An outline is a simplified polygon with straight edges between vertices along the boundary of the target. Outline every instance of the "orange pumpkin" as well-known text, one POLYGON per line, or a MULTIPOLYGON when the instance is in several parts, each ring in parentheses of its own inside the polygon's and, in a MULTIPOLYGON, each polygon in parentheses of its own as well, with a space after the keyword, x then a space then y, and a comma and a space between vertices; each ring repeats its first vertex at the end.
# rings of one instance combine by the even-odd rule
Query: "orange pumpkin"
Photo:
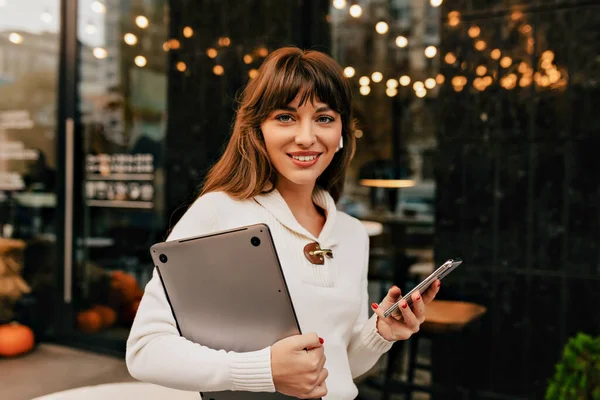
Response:
POLYGON ((111 274, 110 291, 109 295, 110 299, 110 304, 116 307, 132 303, 142 292, 137 281, 133 275, 120 271, 115 271, 111 274))
POLYGON ((101 315, 97 311, 91 310, 86 310, 78 313, 77 318, 77 323, 78 329, 85 333, 94 333, 99 331, 102 327, 103 323, 101 315))
POLYGON ((102 322, 102 327, 105 328, 111 327, 116 322, 117 316, 115 311, 111 308, 107 306, 103 305, 95 305, 90 311, 94 311, 100 315, 102 322))
POLYGON ((0 325, 0 356, 7 357, 12 357, 26 353, 33 349, 35 342, 34 332, 27 326, 16 323, 10 323, 8 324, 0 325))

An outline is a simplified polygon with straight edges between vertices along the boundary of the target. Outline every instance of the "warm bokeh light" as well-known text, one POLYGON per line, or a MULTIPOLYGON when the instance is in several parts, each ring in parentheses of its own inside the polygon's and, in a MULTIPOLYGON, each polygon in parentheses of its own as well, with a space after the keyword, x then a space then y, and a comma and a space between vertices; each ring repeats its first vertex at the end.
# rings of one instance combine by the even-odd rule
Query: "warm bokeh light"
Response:
POLYGON ((218 76, 222 76, 224 73, 224 67, 220 65, 215 65, 213 68, 213 73, 218 76))
POLYGON ((217 57, 218 53, 218 51, 217 50, 213 48, 208 48, 210 49, 207 49, 206 53, 208 57, 213 59, 217 57))
POLYGON ((445 55, 444 59, 447 64, 454 64, 456 61, 456 56, 452 53, 450 52, 445 55))
POLYGON ((350 7, 349 10, 350 15, 355 18, 359 18, 362 14, 362 8, 358 5, 355 4, 350 7))
POLYGON ((415 81, 413 85, 413 89, 416 91, 417 90, 424 89, 424 83, 420 81, 415 81))
POLYGON ((501 59, 500 64, 503 68, 507 68, 511 66, 512 64, 512 60, 510 57, 506 56, 501 59))
POLYGON ((169 47, 174 50, 175 50, 179 49, 181 45, 180 44, 179 40, 175 39, 171 39, 169 42, 169 47))
POLYGON ((476 73, 478 76, 482 76, 486 74, 487 70, 487 67, 483 66, 485 65, 481 65, 476 68, 476 73))
POLYGON ((187 67, 185 63, 180 61, 176 65, 176 69, 181 72, 182 72, 186 71, 187 67))
POLYGON ((147 59, 143 56, 139 55, 135 57, 134 62, 138 67, 144 67, 147 63, 147 59))
POLYGON ((404 86, 408 86, 410 84, 411 80, 410 76, 404 75, 400 77, 399 80, 400 85, 404 86))
POLYGON ((487 45, 485 41, 483 40, 479 40, 475 42, 475 48, 480 51, 482 51, 486 49, 487 45))
POLYGON ((542 60, 551 62, 553 61, 555 56, 553 51, 549 50, 547 50, 542 53, 541 58, 542 60))
POLYGON ((229 37, 221 37, 223 38, 219 38, 218 43, 220 46, 224 47, 228 47, 231 43, 231 41, 229 37))
POLYGON ((388 79, 386 83, 386 86, 389 88, 397 88, 399 84, 399 82, 395 79, 388 79))
POLYGON ((13 43, 14 44, 20 44, 23 42, 23 38, 22 35, 12 32, 14 33, 10 33, 9 37, 9 41, 13 43))
POLYGON ((381 21, 377 23, 375 28, 378 34, 384 34, 388 32, 389 28, 388 24, 386 22, 382 21, 381 21))
POLYGON ((453 27, 458 25, 460 22, 460 13, 457 11, 453 11, 448 14, 448 24, 453 27))
POLYGON ((426 96, 427 92, 428 91, 424 88, 421 88, 417 90, 416 89, 415 93, 417 97, 422 98, 426 96))
POLYGON ((378 83, 382 81, 383 79, 383 74, 380 72, 374 72, 371 76, 371 80, 376 83, 378 83))
POLYGON ((388 87, 386 90, 386 94, 388 97, 392 97, 396 96, 398 92, 396 88, 394 88, 388 87))
POLYGON ((188 26, 186 26, 185 28, 184 26, 183 33, 184 37, 189 38, 193 36, 194 32, 192 28, 188 26))
POLYGON ((434 46, 427 46, 424 51, 424 55, 428 58, 434 58, 437 53, 437 48, 434 46))
POLYGON ((364 86, 369 85, 370 81, 370 78, 366 76, 362 76, 359 80, 359 84, 362 86, 364 86))
POLYGON ((247 54, 245 56, 244 54, 243 60, 245 64, 251 64, 253 61, 253 57, 251 55, 247 54))
POLYGON ((98 59, 104 59, 108 56, 107 51, 105 48, 97 47, 93 49, 93 55, 98 59))
POLYGON ((346 0, 333 0, 333 4, 334 8, 342 10, 346 5, 346 0))
POLYGON ((428 89, 432 89, 436 87, 436 80, 433 78, 427 78, 424 83, 426 88, 428 89))
POLYGON ((430 3, 432 7, 439 7, 443 2, 443 0, 430 0, 430 3))
POLYGON ((436 77, 436 81, 438 85, 442 85, 445 81, 445 79, 444 75, 440 74, 439 73, 436 77))
POLYGON ((526 87, 532 84, 532 78, 528 76, 525 77, 525 76, 520 79, 519 84, 520 87, 526 87))
POLYGON ((371 91, 370 87, 368 86, 361 86, 360 89, 360 93, 364 96, 368 95, 371 91))
POLYGON ((126 44, 133 46, 133 45, 137 44, 138 41, 137 36, 131 33, 126 33, 124 36, 124 40, 126 44))
POLYGON ((149 21, 146 16, 141 15, 136 17, 135 22, 139 27, 143 29, 148 27, 149 25, 149 21))
POLYGON ((267 48, 265 47, 261 47, 258 51, 259 56, 263 57, 267 57, 267 56, 269 53, 267 48))
POLYGON ((468 35, 472 38, 475 38, 479 36, 481 31, 479 27, 474 25, 475 26, 470 27, 468 31, 468 35))
POLYGON ((497 60, 501 57, 501 51, 499 49, 495 49, 491 51, 490 55, 492 59, 497 60))
POLYGON ((407 46, 408 44, 408 40, 406 37, 402 36, 398 36, 395 42, 397 47, 403 48, 407 46))
POLYGON ((256 69, 251 69, 248 73, 248 74, 251 80, 252 79, 253 79, 257 77, 258 75, 258 70, 256 69))
POLYGON ((453 86, 463 86, 467 84, 467 78, 463 76, 456 76, 452 78, 452 82, 451 80, 453 86))
POLYGON ((344 69, 344 75, 349 78, 351 78, 355 76, 355 70, 353 67, 349 66, 344 69))

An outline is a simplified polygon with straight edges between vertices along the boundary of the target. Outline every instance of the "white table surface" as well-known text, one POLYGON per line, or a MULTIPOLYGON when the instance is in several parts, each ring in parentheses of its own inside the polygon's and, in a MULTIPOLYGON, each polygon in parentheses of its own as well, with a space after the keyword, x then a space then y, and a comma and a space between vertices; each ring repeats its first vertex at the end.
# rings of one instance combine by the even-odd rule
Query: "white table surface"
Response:
POLYGON ((162 400, 166 399, 173 400, 200 400, 200 396, 198 392, 183 391, 164 387, 152 384, 139 382, 128 382, 124 383, 115 383, 81 387, 79 388, 58 392, 33 399, 34 400, 129 400, 133 399, 156 400, 162 400))

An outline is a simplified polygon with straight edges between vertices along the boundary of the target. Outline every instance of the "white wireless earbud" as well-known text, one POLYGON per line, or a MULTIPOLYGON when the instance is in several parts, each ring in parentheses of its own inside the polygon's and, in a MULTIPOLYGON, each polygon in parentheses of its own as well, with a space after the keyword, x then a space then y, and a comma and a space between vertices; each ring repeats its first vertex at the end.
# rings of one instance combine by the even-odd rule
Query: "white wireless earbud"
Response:
POLYGON ((341 136, 340 139, 340 141, 338 146, 336 150, 337 153, 342 147, 343 149, 343 136, 341 136))

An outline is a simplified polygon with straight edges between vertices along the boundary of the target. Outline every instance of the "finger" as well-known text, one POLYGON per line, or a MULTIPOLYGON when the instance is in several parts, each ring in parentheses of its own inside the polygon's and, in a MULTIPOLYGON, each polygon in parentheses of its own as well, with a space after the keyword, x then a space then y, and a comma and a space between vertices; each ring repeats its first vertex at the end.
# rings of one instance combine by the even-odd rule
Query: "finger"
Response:
POLYGON ((387 295, 379 305, 379 306, 384 308, 384 312, 386 310, 394 304, 400 299, 401 295, 401 290, 395 285, 388 290, 388 291, 387 295))
POLYGON ((307 395, 306 399, 320 399, 326 396, 328 392, 328 390, 325 382, 324 382, 319 386, 317 387, 307 395))
POLYGON ((437 278, 423 294, 423 300, 424 304, 427 304, 433 300, 439 291, 440 289, 441 281, 437 278))
POLYGON ((328 376, 328 370, 324 368, 321 371, 317 379, 315 388, 309 393, 308 398, 313 399, 320 398, 326 396, 327 392, 326 380, 328 376))
POLYGON ((404 325, 408 328, 413 332, 417 331, 420 325, 415 315, 405 300, 402 300, 399 307, 401 311, 403 317, 404 325))
MULTIPOLYGON (((384 311, 379 308, 373 307, 373 310, 376 315, 378 315, 379 319, 389 326, 392 333, 393 340, 403 340, 407 339, 414 333, 413 329, 404 323, 397 320, 394 316, 395 312, 393 314, 386 318, 383 315, 384 311)), ((402 300, 401 304, 406 304, 406 302, 402 300)), ((399 307, 400 309, 403 307, 399 307)))
POLYGON ((296 335, 292 337, 294 341, 294 346, 296 350, 309 350, 317 348, 322 347, 324 340, 315 333, 311 333, 307 334, 301 335, 296 335))
POLYGON ((424 321, 425 313, 425 304, 421 295, 418 290, 416 292, 412 294, 411 299, 412 297, 412 304, 411 308, 419 323, 423 322, 424 321))
POLYGON ((324 348, 323 347, 319 347, 319 348, 312 349, 308 351, 309 356, 312 363, 314 363, 310 365, 313 365, 317 364, 317 370, 319 370, 320 371, 323 367, 325 363, 326 359, 324 352, 324 348))

